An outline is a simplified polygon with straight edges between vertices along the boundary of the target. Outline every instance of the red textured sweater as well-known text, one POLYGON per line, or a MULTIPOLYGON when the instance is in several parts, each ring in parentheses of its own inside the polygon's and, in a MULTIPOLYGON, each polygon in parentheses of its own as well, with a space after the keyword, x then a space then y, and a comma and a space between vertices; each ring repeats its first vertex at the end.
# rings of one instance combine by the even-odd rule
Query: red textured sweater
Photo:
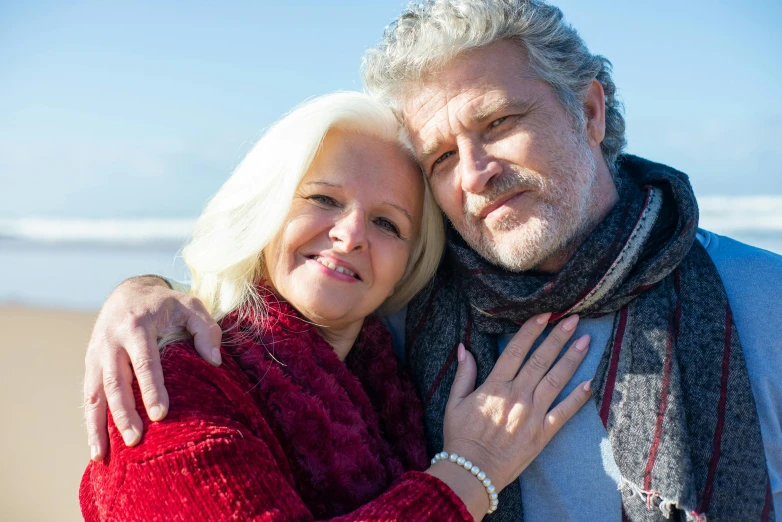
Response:
MULTIPOLYGON (((85 520, 151 520, 376 521, 473 521, 468 511, 452 490, 438 479, 420 471, 427 463, 423 438, 421 410, 410 383, 399 370, 391 348, 390 335, 378 321, 369 318, 356 344, 344 364, 311 326, 303 322, 293 308, 284 303, 273 305, 267 318, 229 316, 224 320, 223 365, 217 369, 202 360, 187 341, 170 346, 161 357, 171 407, 165 421, 151 423, 142 408, 145 434, 139 445, 127 448, 110 418, 110 453, 102 463, 89 463, 82 480, 79 499, 85 520)), ((138 387, 134 381, 135 403, 142 404, 138 387)))

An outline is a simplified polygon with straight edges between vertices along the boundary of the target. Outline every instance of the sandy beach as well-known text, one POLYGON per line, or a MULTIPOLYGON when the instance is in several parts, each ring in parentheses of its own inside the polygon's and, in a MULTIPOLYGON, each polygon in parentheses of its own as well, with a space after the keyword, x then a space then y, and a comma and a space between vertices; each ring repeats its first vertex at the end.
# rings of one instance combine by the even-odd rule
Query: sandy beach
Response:
POLYGON ((3 420, 0 436, 0 519, 11 521, 82 521, 78 503, 78 484, 89 457, 85 433, 82 426, 81 391, 83 371, 83 358, 95 314, 30 308, 3 304, 0 308, 0 349, 4 368, 0 382, 0 410, 3 420))

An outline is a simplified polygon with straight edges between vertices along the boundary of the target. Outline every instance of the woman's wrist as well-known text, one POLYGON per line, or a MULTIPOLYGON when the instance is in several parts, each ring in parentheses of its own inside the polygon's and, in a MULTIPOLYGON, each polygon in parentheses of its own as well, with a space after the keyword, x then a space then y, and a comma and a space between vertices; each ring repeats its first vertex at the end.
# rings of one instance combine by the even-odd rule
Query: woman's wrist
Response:
POLYGON ((507 460, 502 458, 498 455, 493 455, 482 446, 468 441, 462 440, 458 441, 446 439, 444 450, 449 454, 454 453, 463 457, 479 467, 490 478, 498 493, 507 486, 507 484, 516 478, 512 475, 512 471, 508 469, 508 464, 507 460))
POLYGON ((485 487, 470 472, 459 466, 446 460, 447 461, 439 461, 431 466, 426 472, 431 475, 439 479, 450 487, 454 492, 463 502, 475 520, 481 520, 487 513, 489 509, 490 503, 485 487))
POLYGON ((441 461, 445 461, 450 462, 468 471, 485 489, 490 503, 488 511, 488 515, 492 513, 498 508, 498 496, 499 490, 497 490, 490 477, 478 466, 466 458, 455 453, 449 453, 444 451, 435 455, 431 462, 433 465, 441 461))

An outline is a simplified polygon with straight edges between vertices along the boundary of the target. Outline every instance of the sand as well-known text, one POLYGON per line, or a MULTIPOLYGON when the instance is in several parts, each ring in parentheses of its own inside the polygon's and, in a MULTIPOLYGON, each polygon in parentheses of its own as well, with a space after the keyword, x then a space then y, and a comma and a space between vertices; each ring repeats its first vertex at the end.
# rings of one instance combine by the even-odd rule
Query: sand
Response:
POLYGON ((79 481, 90 456, 82 423, 82 398, 83 359, 95 314, 36 309, 10 305, 0 306, 0 351, 3 371, 0 380, 0 515, 1 521, 82 521, 78 501, 79 481))

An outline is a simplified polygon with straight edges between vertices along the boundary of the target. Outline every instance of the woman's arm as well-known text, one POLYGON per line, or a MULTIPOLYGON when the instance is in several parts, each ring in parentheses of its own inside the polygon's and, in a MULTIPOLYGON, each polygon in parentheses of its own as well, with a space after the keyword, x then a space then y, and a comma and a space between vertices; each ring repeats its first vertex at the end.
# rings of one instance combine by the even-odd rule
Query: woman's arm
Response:
MULTIPOLYGON (((288 463, 276 438, 247 393, 249 383, 229 358, 220 369, 210 367, 191 349, 176 344, 162 358, 172 408, 164 421, 151 423, 142 410, 145 433, 142 443, 133 447, 126 446, 114 422, 109 418, 110 455, 106 462, 91 462, 84 475, 80 491, 82 510, 86 520, 266 520, 271 521, 314 520, 312 515, 297 493, 288 463)), ((350 514, 334 519, 339 521, 366 520, 472 520, 464 505, 452 490, 440 480, 426 473, 410 472, 405 475, 384 494, 350 514)), ((140 399, 139 383, 133 382, 136 400, 140 399)))

